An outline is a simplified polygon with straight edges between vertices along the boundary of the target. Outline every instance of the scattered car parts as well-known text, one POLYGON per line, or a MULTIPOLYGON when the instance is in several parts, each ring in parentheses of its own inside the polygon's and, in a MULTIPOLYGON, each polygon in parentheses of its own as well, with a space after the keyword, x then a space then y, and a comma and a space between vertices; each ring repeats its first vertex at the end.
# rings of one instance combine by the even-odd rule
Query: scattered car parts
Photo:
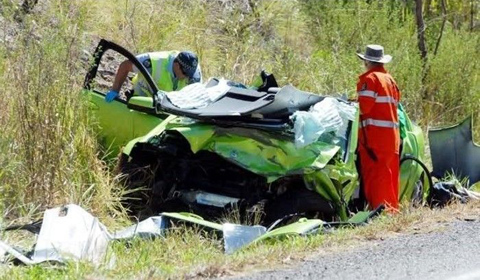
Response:
POLYGON ((472 126, 473 121, 471 116, 460 123, 449 127, 429 129, 429 142, 433 168, 432 175, 438 178, 444 178, 447 174, 454 175, 458 178, 467 177, 469 187, 480 180, 480 147, 473 142, 472 126))
POLYGON ((209 230, 217 231, 223 237, 225 253, 230 254, 249 244, 272 238, 290 235, 304 235, 322 232, 320 229, 345 225, 352 226, 364 225, 374 216, 382 212, 380 208, 375 211, 359 213, 347 223, 328 223, 318 219, 312 219, 300 218, 295 222, 280 226, 280 221, 269 228, 259 225, 252 226, 229 223, 222 224, 206 221, 202 217, 189 213, 162 213, 157 216, 153 216, 131 226, 112 233, 95 217, 79 206, 74 204, 63 206, 46 210, 42 220, 28 225, 10 227, 3 230, 26 230, 38 235, 35 246, 32 250, 20 249, 16 246, 11 246, 0 239, 0 261, 6 263, 13 259, 25 265, 33 265, 47 262, 64 263, 68 261, 88 261, 97 265, 104 264, 113 265, 114 255, 107 256, 107 249, 110 242, 130 239, 134 237, 148 239, 159 237, 166 237, 172 221, 180 221, 184 223, 193 224, 209 230))

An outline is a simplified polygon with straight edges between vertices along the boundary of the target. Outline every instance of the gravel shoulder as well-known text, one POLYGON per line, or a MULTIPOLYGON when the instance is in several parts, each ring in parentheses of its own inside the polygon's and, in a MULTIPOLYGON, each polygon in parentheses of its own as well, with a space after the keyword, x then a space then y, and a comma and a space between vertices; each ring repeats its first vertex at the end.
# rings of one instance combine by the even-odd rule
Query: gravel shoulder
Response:
POLYGON ((292 265, 287 268, 274 269, 258 272, 248 272, 241 276, 231 277, 227 279, 377 279, 454 279, 461 275, 465 275, 480 268, 480 220, 460 221, 447 222, 444 227, 436 232, 415 234, 399 234, 398 236, 366 243, 354 248, 346 248, 340 251, 327 253, 323 252, 313 255, 302 262, 292 265))

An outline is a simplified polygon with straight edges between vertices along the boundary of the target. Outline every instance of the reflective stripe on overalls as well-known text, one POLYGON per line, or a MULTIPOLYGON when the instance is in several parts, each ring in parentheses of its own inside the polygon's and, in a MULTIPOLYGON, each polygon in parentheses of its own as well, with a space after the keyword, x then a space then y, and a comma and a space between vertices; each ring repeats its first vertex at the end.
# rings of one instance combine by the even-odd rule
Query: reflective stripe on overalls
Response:
POLYGON ((380 120, 372 119, 364 119, 366 120, 362 120, 360 124, 360 127, 373 126, 387 128, 399 128, 399 124, 391 121, 380 120))
POLYGON ((394 106, 398 106, 398 102, 391 96, 378 96, 378 93, 375 92, 370 90, 363 90, 358 92, 358 96, 361 97, 368 97, 375 98, 375 103, 390 103, 396 105, 394 106))
POLYGON ((400 99, 400 93, 396 84, 392 77, 388 74, 384 68, 380 66, 371 69, 360 76, 357 85, 357 89, 359 104, 361 112, 359 123, 359 143, 358 152, 360 160, 360 173, 363 191, 370 208, 374 209, 382 204, 390 206, 394 209, 398 209, 399 183, 399 123, 398 119, 397 106, 400 99))

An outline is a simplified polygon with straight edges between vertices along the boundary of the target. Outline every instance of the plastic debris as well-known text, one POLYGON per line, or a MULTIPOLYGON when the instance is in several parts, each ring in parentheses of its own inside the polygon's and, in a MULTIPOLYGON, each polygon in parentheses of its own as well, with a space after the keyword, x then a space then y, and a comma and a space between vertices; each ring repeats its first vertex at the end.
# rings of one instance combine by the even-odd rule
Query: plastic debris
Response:
POLYGON ((346 134, 349 120, 353 121, 356 116, 357 109, 356 105, 341 102, 334 98, 330 97, 325 97, 323 100, 312 106, 308 112, 304 111, 297 111, 291 117, 294 122, 295 141, 296 147, 304 147, 318 140, 323 135, 331 131, 336 137, 344 137, 346 134))
MULTIPOLYGON (((4 257, 7 253, 26 265, 32 265, 52 261, 62 263, 70 260, 77 261, 89 261, 97 265, 103 263, 107 263, 106 254, 109 243, 113 240, 121 240, 135 237, 150 238, 161 236, 165 227, 164 219, 160 216, 151 217, 137 224, 118 231, 111 235, 104 225, 96 218, 79 206, 74 204, 68 205, 51 209, 45 211, 41 228, 32 253, 25 254, 14 247, 0 240, 0 254, 4 257)), ((4 262, 9 259, 7 257, 0 261, 4 262)))
POLYGON ((431 189, 427 198, 427 202, 432 208, 437 207, 441 208, 455 201, 458 201, 462 203, 466 203, 470 200, 480 200, 480 193, 468 189, 462 186, 460 182, 456 180, 450 180, 452 181, 443 182, 443 181, 435 183, 431 189))
POLYGON ((220 79, 217 85, 208 87, 204 84, 200 83, 195 83, 188 85, 180 90, 166 93, 167 96, 171 103, 177 107, 183 109, 189 109, 202 108, 207 106, 207 105, 216 101, 226 94, 230 88, 228 81, 224 79, 220 79))
POLYGON ((177 213, 163 213, 163 215, 150 217, 138 223, 115 232, 112 235, 100 221, 78 205, 71 204, 51 209, 45 211, 42 223, 34 249, 29 253, 25 250, 21 250, 0 240, 0 262, 6 263, 9 259, 7 255, 11 256, 26 265, 33 265, 45 262, 53 262, 63 263, 67 261, 89 261, 97 265, 104 263, 113 264, 106 257, 109 242, 116 240, 125 240, 137 237, 145 239, 151 239, 164 236, 170 219, 182 220, 212 228, 216 230, 223 230, 226 253, 230 254, 266 233, 266 228, 262 226, 246 226, 226 223, 222 225, 205 221, 199 217, 177 213))

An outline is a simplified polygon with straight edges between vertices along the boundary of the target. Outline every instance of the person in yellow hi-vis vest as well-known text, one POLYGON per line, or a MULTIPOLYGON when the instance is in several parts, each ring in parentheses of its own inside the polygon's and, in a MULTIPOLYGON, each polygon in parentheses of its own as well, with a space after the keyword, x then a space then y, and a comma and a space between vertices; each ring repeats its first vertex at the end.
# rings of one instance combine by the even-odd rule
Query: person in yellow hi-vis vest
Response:
MULTIPOLYGON (((177 52, 179 51, 162 51, 160 52, 153 52, 141 54, 136 57, 149 72, 160 90, 167 91, 177 91, 189 84, 197 82, 202 82, 201 70, 197 56, 193 52, 187 51, 177 52)), ((106 102, 111 102, 118 96, 120 89, 127 77, 129 72, 133 72, 137 73, 132 80, 134 92, 133 94, 139 96, 152 96, 150 88, 141 74, 131 61, 125 60, 120 65, 117 71, 112 88, 105 96, 106 102)))

